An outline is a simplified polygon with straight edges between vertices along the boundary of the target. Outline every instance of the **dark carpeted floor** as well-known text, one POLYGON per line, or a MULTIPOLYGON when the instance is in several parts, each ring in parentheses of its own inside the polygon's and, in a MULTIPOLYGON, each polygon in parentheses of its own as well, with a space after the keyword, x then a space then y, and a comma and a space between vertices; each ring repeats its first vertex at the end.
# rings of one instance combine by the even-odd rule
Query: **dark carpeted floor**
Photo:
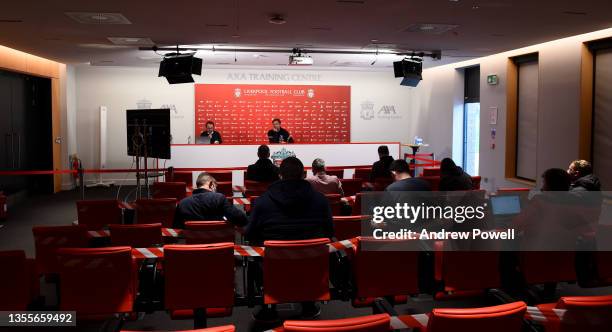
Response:
MULTIPOLYGON (((34 243, 31 228, 36 225, 70 225, 76 218, 76 212, 75 201, 80 199, 80 191, 66 191, 53 195, 44 195, 32 196, 24 202, 10 208, 8 219, 1 223, 0 234, 0 250, 21 249, 25 250, 28 257, 34 257, 34 243)), ((429 296, 421 296, 411 299, 408 304, 396 306, 398 313, 419 313, 428 312, 435 307, 472 307, 495 304, 489 299, 479 298, 467 300, 443 301, 435 301, 429 296)), ((179 321, 171 320, 167 312, 159 311, 152 314, 144 315, 141 319, 124 323, 124 329, 135 330, 172 330, 191 329, 194 323, 190 320, 179 321)), ((237 326, 237 331, 259 331, 269 327, 256 326, 251 317, 253 309, 245 307, 235 307, 231 317, 209 319, 209 326, 217 326, 227 324, 233 324, 237 326)), ((332 319, 366 315, 371 313, 371 309, 357 309, 352 307, 350 302, 332 301, 322 305, 322 313, 319 319, 332 319)), ((573 294, 573 295, 612 294, 612 288, 580 289, 577 285, 563 284, 559 286, 558 295, 573 294)), ((117 197, 117 187, 109 188, 96 188, 86 189, 86 199, 94 199, 113 198, 117 197)), ((47 305, 56 304, 55 287, 42 282, 41 288, 47 305)), ((281 315, 286 316, 296 309, 295 305, 288 304, 279 307, 281 315)), ((120 198, 125 197, 132 188, 123 186, 120 198)), ((100 330, 100 326, 96 325, 88 328, 81 327, 77 330, 100 330)), ((241 272, 237 270, 237 281, 241 272)), ((49 311, 53 309, 52 305, 48 307, 49 311)))

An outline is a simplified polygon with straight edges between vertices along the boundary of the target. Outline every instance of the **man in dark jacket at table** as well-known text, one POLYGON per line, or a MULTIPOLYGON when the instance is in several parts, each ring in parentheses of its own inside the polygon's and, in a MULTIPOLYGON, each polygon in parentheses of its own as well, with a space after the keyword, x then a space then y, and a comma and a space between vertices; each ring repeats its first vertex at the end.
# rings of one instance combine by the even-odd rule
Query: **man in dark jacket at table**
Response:
POLYGON ((194 190, 191 197, 187 197, 180 201, 177 207, 173 227, 178 228, 184 228, 185 221, 217 221, 224 220, 237 226, 243 226, 247 224, 247 218, 245 213, 231 204, 223 194, 216 192, 216 180, 209 174, 204 172, 199 175, 196 182, 197 189, 194 190))
POLYGON ((270 148, 266 145, 260 145, 257 152, 258 157, 258 161, 248 166, 245 177, 246 180, 256 181, 263 182, 273 182, 279 179, 279 170, 277 166, 270 160, 270 148))

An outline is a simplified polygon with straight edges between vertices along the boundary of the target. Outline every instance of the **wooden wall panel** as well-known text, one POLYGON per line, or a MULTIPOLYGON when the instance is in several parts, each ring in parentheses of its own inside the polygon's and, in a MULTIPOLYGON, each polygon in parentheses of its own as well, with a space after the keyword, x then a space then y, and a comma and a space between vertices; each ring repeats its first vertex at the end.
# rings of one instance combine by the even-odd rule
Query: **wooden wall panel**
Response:
POLYGON ((579 136, 579 158, 585 160, 592 161, 592 137, 593 115, 594 69, 594 61, 593 54, 586 44, 583 44, 581 51, 581 71, 580 94, 580 113, 579 136))

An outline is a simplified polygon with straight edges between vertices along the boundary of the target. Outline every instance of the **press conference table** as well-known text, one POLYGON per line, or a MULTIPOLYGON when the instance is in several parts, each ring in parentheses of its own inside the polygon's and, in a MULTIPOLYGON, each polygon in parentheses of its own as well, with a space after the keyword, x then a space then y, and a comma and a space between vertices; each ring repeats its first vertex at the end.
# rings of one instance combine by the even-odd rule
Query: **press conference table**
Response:
MULTIPOLYGON (((379 159, 377 150, 380 145, 385 145, 389 147, 390 155, 397 159, 400 155, 400 142, 369 142, 367 143, 352 143, 300 144, 269 144, 272 159, 283 159, 289 154, 294 154, 303 162, 305 166, 309 166, 315 158, 322 158, 328 167, 343 166, 355 166, 370 165, 379 159)), ((172 166, 176 168, 244 168, 253 163, 257 160, 257 151, 259 144, 238 145, 218 144, 173 144, 171 148, 171 159, 166 162, 166 166, 172 166)))
MULTIPOLYGON (((230 144, 173 144, 171 148, 171 159, 166 162, 166 166, 171 166, 178 169, 194 169, 194 178, 200 170, 235 169, 233 176, 233 185, 239 185, 243 183, 243 170, 249 165, 254 163, 257 159, 257 151, 259 144, 234 145, 230 144)), ((326 162, 327 167, 342 167, 346 169, 357 166, 371 165, 379 159, 377 150, 380 145, 388 146, 391 156, 396 159, 400 157, 400 142, 360 142, 355 143, 293 144, 269 144, 272 159, 283 159, 290 154, 294 154, 304 163, 305 167, 309 167, 314 159, 321 158, 326 162)))

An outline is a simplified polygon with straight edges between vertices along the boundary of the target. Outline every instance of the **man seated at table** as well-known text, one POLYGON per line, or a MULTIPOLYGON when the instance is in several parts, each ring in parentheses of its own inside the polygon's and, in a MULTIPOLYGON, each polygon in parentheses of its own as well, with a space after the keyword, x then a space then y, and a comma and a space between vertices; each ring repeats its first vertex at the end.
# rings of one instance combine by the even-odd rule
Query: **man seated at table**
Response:
POLYGON ((390 170, 392 174, 395 181, 386 188, 385 191, 431 191, 431 187, 429 183, 423 179, 411 177, 409 171, 409 165, 405 160, 399 159, 393 161, 390 166, 390 170))
POLYGON ((266 145, 261 145, 258 149, 257 154, 259 159, 255 163, 248 166, 245 176, 246 181, 247 180, 263 182, 273 182, 279 179, 279 170, 277 166, 270 160, 270 148, 266 145))
POLYGON ((219 132, 215 130, 215 127, 214 122, 210 121, 209 120, 206 124, 206 130, 202 132, 198 141, 199 144, 221 144, 222 142, 221 136, 219 132))
POLYGON ((382 145, 378 147, 379 162, 378 160, 372 165, 372 169, 370 177, 370 181, 375 182, 377 178, 380 179, 382 178, 387 179, 391 178, 391 173, 389 169, 390 165, 395 159, 389 155, 389 151, 388 146, 382 145))
POLYGON ((248 221, 245 213, 231 204, 223 194, 216 192, 216 181, 210 174, 203 172, 198 177, 196 183, 197 189, 194 190, 191 197, 187 197, 180 201, 177 207, 173 227, 176 228, 184 228, 185 221, 219 221, 224 219, 228 222, 238 226, 242 226, 246 225, 248 221))
MULTIPOLYGON (((295 157, 288 157, 281 162, 280 171, 281 180, 273 183, 263 195, 259 197, 251 212, 245 234, 251 244, 260 245, 267 240, 298 240, 320 238, 332 238, 334 233, 331 208, 328 201, 323 194, 316 192, 308 182, 304 180, 304 167, 301 161, 295 157)), ((320 313, 320 307, 312 302, 302 302, 302 318, 309 319, 317 317, 320 313)), ((258 321, 272 321, 278 318, 274 307, 270 309, 263 305, 254 315, 258 321)))
POLYGON ((312 171, 313 175, 306 178, 306 179, 312 186, 315 190, 321 193, 326 195, 331 194, 339 194, 344 197, 344 193, 342 188, 341 183, 337 176, 330 175, 326 174, 325 163, 323 159, 318 158, 313 161, 312 166, 312 171))
POLYGON ((287 130, 281 127, 281 120, 277 118, 272 120, 273 128, 268 131, 267 136, 268 134, 269 143, 292 143, 294 142, 293 138, 287 130))

